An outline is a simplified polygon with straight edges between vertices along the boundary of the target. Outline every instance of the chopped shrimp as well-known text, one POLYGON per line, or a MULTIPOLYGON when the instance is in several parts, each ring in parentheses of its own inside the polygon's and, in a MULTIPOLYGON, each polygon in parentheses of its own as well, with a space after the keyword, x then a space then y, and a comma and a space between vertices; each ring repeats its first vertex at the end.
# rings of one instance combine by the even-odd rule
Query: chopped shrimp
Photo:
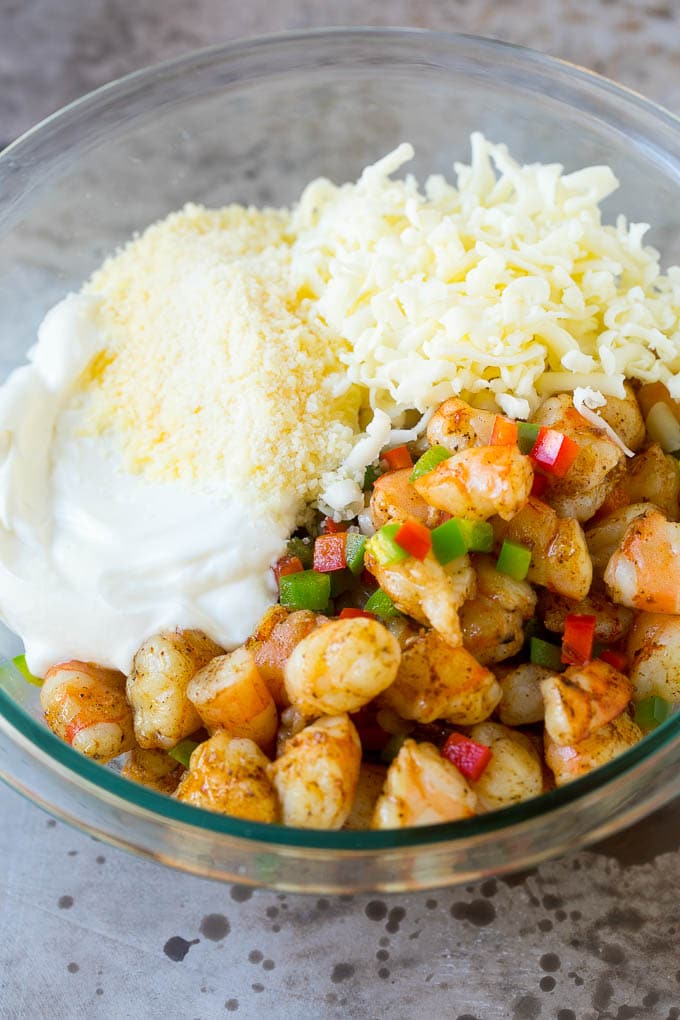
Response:
POLYGON ((133 712, 136 739, 141 747, 169 749, 201 727, 201 718, 187 696, 187 687, 194 674, 213 658, 223 653, 221 648, 200 631, 186 630, 174 632, 165 632, 150 638, 140 647, 134 658, 132 671, 127 680, 127 698, 133 712))
POLYGON ((253 650, 256 665, 262 678, 267 685, 277 706, 286 707, 289 703, 285 688, 284 675, 285 664, 298 643, 318 626, 327 621, 326 617, 307 610, 301 610, 290 613, 283 607, 277 605, 271 608, 262 619, 254 636, 247 642, 247 646, 253 650))
POLYGON ((228 730, 233 736, 251 739, 265 751, 272 750, 278 723, 276 708, 270 692, 257 670, 253 653, 249 648, 241 647, 230 653, 213 658, 193 676, 187 687, 187 697, 196 709, 204 725, 211 733, 218 729, 228 730))
POLYGON ((458 612, 465 600, 474 594, 476 583, 475 573, 467 556, 460 557, 445 566, 441 565, 430 552, 422 562, 414 557, 385 566, 380 562, 368 543, 365 560, 366 566, 400 611, 409 615, 422 624, 434 627, 450 645, 462 644, 462 636, 458 612))
POLYGON ((493 412, 473 408, 460 398, 452 397, 442 403, 432 416, 427 428, 427 439, 431 445, 440 445, 453 452, 475 446, 487 446, 490 441, 496 416, 493 412))
POLYGON ((610 595, 615 601, 632 608, 661 613, 680 614, 680 524, 667 521, 659 511, 654 510, 645 516, 636 518, 627 528, 619 545, 610 558, 604 574, 604 580, 610 595))
POLYGON ((648 503, 638 503, 623 507, 617 510, 588 527, 585 533, 586 540, 593 566, 593 571, 598 581, 602 579, 609 560, 614 552, 621 542, 624 534, 630 523, 636 519, 653 513, 656 509, 648 503))
POLYGON ((388 769, 384 765, 362 762, 360 769, 358 782, 351 811, 342 828, 353 830, 365 830, 371 828, 371 821, 378 800, 382 793, 388 769))
POLYGON ((550 397, 539 406, 532 419, 536 424, 555 429, 577 442, 579 446, 578 456, 563 478, 549 477, 544 499, 563 517, 571 517, 583 522, 593 516, 622 472, 625 459, 625 453, 600 430, 591 424, 575 409, 571 395, 564 393, 550 397))
POLYGON ((61 739, 83 754, 101 762, 106 762, 131 749, 135 744, 132 713, 125 697, 125 678, 122 673, 93 664, 72 660, 50 667, 40 691, 40 701, 48 727, 61 739))
POLYGON ((567 745, 580 743, 618 716, 627 707, 633 692, 633 686, 628 678, 604 661, 594 660, 583 665, 571 666, 561 675, 554 674, 543 679, 540 685, 545 707, 545 729, 554 744, 567 745))
POLYGON ((376 529, 393 520, 403 521, 413 519, 430 528, 436 527, 446 519, 446 514, 427 503, 418 493, 410 481, 411 468, 407 468, 388 472, 377 479, 374 485, 370 501, 370 512, 373 525, 376 529))
POLYGON ((477 577, 477 591, 475 596, 464 603, 459 614, 465 647, 484 665, 505 660, 520 651, 524 641, 523 622, 533 616, 537 597, 527 582, 519 581, 497 571, 491 557, 479 556, 472 559, 477 577))
POLYGON ((629 462, 627 471, 619 483, 621 488, 627 495, 630 503, 652 503, 661 509, 669 520, 677 521, 679 516, 680 474, 677 463, 673 457, 665 453, 657 443, 651 445, 643 452, 638 454, 629 462))
POLYGON ((642 739, 643 733, 627 712, 623 712, 613 720, 579 743, 570 745, 557 745, 546 733, 545 746, 545 759, 555 778, 556 786, 561 786, 605 764, 624 752, 642 739))
POLYGON ((556 633, 563 633, 567 614, 586 615, 595 616, 595 641, 607 644, 614 644, 625 636, 632 622, 634 613, 629 609, 614 603, 602 592, 592 591, 582 600, 577 602, 546 591, 539 598, 538 614, 541 618, 547 630, 556 633))
POLYGON ((487 719, 500 700, 501 690, 493 673, 480 664, 470 653, 460 646, 452 648, 434 630, 428 630, 410 643, 403 653, 396 680, 381 696, 380 703, 393 709, 401 718, 427 723, 440 719, 459 725, 467 725, 487 719))
POLYGON ((672 702, 680 702, 680 616, 665 614, 641 612, 637 614, 629 635, 628 652, 631 664, 629 675, 635 690, 634 699, 640 700, 650 696, 657 696, 672 702))
POLYGON ((469 734, 472 740, 491 748, 492 756, 479 779, 469 783, 477 797, 478 811, 485 812, 530 799, 543 792, 543 770, 540 756, 527 736, 506 726, 491 722, 483 722, 472 727, 469 734))
POLYGON ((597 410, 598 415, 604 419, 626 446, 633 450, 638 450, 645 441, 646 435, 645 424, 637 398, 630 384, 626 383, 624 387, 626 392, 626 398, 607 396, 605 405, 597 410))
POLYGON ((361 760, 361 744, 356 730, 346 713, 333 717, 324 717, 307 727, 287 741, 283 754, 269 767, 269 775, 279 798, 284 824, 305 828, 340 829, 349 816, 355 796, 361 760))
POLYGON ((548 669, 533 663, 523 663, 518 666, 500 674, 501 698, 498 707, 498 714, 502 723, 508 726, 522 726, 542 721, 544 717, 544 705, 539 682, 552 674, 548 669))
POLYGON ((545 503, 531 496, 525 507, 508 524, 494 520, 494 531, 498 539, 506 538, 529 547, 532 551, 532 558, 527 577, 528 581, 577 601, 586 597, 592 583, 592 564, 582 529, 575 519, 558 517, 557 513, 545 503))
POLYGON ((273 823, 278 820, 278 808, 276 796, 267 773, 270 763, 256 744, 248 738, 236 738, 227 732, 220 729, 208 740, 200 744, 192 753, 189 770, 185 774, 175 794, 179 800, 204 809, 253 821, 273 823))
POLYGON ((356 711, 372 700, 393 682, 398 670, 401 654, 398 642, 380 622, 365 617, 334 620, 315 630, 297 645, 285 666, 285 683, 289 700, 303 712, 312 715, 335 715, 356 711))
POLYGON ((386 829, 425 825, 456 820, 474 815, 478 801, 467 782, 455 766, 442 757, 434 745, 407 739, 389 768, 383 792, 376 805, 372 821, 372 829, 386 829))
POLYGON ((461 450, 439 464, 431 471, 417 479, 413 484, 416 490, 427 503, 451 514, 473 520, 485 520, 496 514, 507 521, 522 508, 530 495, 533 479, 533 469, 529 460, 514 446, 486 446, 461 450))
POLYGON ((165 751, 135 747, 131 751, 121 772, 122 776, 140 784, 165 794, 172 794, 176 789, 184 771, 183 767, 165 751))

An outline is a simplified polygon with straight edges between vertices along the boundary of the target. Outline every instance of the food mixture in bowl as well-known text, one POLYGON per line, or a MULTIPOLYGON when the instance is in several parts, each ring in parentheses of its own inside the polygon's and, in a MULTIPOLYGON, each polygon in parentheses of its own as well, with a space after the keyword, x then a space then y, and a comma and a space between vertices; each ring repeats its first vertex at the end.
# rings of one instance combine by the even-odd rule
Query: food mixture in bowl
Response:
POLYGON ((41 700, 48 726, 71 746, 99 761, 121 761, 124 775, 188 802, 242 818, 316 828, 391 828, 459 819, 534 797, 612 760, 667 717, 680 695, 680 268, 663 274, 639 224, 602 225, 599 203, 617 188, 612 171, 600 165, 565 175, 560 165, 518 165, 504 148, 473 135, 471 165, 456 165, 457 182, 391 177, 413 153, 405 144, 346 185, 314 180, 292 209, 184 207, 135 238, 47 315, 28 361, 0 389, 0 614, 27 646, 19 664, 29 679, 42 678, 41 700))

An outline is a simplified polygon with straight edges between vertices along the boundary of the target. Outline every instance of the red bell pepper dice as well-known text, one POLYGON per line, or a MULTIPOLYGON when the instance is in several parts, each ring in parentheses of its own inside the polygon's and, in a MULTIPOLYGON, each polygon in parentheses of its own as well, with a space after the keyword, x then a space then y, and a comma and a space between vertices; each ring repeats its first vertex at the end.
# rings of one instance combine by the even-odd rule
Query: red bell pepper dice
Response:
POLYGON ((565 476, 578 455, 580 446, 573 440, 561 433, 553 429, 541 427, 538 436, 530 454, 530 458, 535 465, 546 473, 561 478, 565 476))
POLYGON ((562 651, 561 660, 563 664, 581 665, 587 662, 592 658, 596 619, 595 615, 581 614, 567 614, 562 643, 562 651))
POLYGON ((442 750, 442 756, 455 765, 464 777, 473 781, 478 780, 491 760, 492 752, 488 746, 478 743, 459 733, 451 733, 442 750))
POLYGON ((304 567, 300 559, 296 556, 291 556, 287 555, 282 557, 276 562, 272 568, 277 584, 281 577, 303 571, 304 567))
POLYGON ((413 467, 413 462, 409 450, 405 445, 403 445, 386 451, 382 454, 382 458, 386 461, 390 470, 397 470, 413 467))
POLYGON ((345 553, 346 533, 340 532, 338 533, 320 535, 315 539, 313 566, 316 571, 324 573, 340 570, 346 568, 346 557, 345 553))
POLYGON ((421 561, 425 559, 432 546, 431 533, 428 528, 416 521, 407 521, 400 528, 394 537, 395 542, 408 553, 421 561))
POLYGON ((346 607, 339 613, 339 619, 361 618, 361 617, 375 620, 376 618, 375 614, 356 608, 350 607, 346 607))
POLYGON ((518 440, 518 428, 517 423, 501 416, 497 415, 495 419, 490 441, 490 445, 509 446, 516 445, 518 440))

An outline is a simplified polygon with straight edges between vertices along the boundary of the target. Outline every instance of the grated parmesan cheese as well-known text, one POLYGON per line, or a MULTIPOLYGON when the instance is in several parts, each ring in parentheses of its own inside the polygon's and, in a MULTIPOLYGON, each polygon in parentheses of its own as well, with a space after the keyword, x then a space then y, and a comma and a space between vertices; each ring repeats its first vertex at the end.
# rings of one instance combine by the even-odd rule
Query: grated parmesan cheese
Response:
POLYGON ((598 165, 566 175, 558 164, 518 165, 504 148, 474 134, 470 165, 456 165, 457 187, 433 175, 421 191, 412 175, 398 181, 390 178, 414 153, 404 144, 362 173, 357 182, 338 186, 323 178, 310 183, 293 210, 257 210, 234 206, 212 211, 192 205, 149 228, 97 271, 85 289, 97 297, 97 322, 107 346, 88 368, 81 399, 87 403, 92 428, 116 435, 131 470, 212 488, 229 485, 263 500, 273 513, 312 502, 337 516, 358 508, 363 470, 382 447, 414 428, 413 410, 423 416, 452 394, 524 418, 550 393, 579 388, 579 399, 590 411, 604 395, 622 396, 625 377, 662 382, 680 399, 680 267, 660 275, 658 253, 642 244, 646 227, 618 219, 614 226, 602 226, 599 203, 618 186, 611 169, 598 165))

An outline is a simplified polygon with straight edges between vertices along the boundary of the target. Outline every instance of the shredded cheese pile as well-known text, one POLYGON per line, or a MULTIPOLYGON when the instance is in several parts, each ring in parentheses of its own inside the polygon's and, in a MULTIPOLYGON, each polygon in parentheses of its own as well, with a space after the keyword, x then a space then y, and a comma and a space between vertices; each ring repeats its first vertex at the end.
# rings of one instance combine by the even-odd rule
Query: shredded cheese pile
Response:
POLYGON ((474 134, 470 166, 456 164, 457 186, 432 175, 421 192, 413 176, 399 181, 391 177, 414 153, 406 143, 365 171, 357 182, 338 186, 322 178, 310 184, 293 210, 254 210, 234 206, 212 212, 192 205, 151 227, 96 272, 86 289, 100 296, 98 322, 108 346, 91 366, 87 381, 93 424, 120 437, 129 468, 158 477, 237 487, 275 507, 310 502, 335 512, 357 511, 364 466, 411 421, 408 412, 426 413, 453 394, 525 419, 545 396, 567 389, 589 394, 585 406, 595 407, 607 395, 623 396, 623 379, 660 380, 680 399, 680 267, 661 276, 658 253, 642 244, 647 227, 619 218, 614 226, 602 225, 599 203, 618 187, 611 169, 599 165, 565 175, 560 165, 518 165, 505 149, 474 134))

